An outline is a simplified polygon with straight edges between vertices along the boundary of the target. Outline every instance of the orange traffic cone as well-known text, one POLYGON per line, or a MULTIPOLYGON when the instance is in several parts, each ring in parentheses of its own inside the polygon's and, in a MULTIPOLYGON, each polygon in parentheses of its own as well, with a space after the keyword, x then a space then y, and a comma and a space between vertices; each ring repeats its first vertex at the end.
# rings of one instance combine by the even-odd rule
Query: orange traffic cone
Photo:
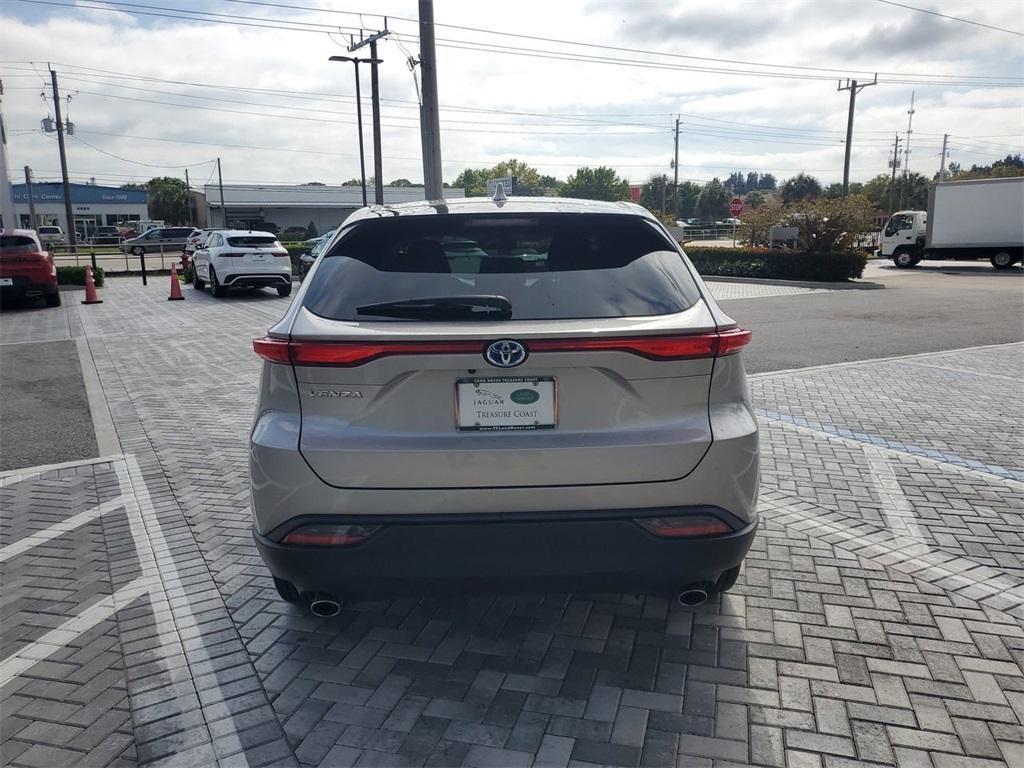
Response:
POLYGON ((172 261, 170 293, 168 300, 184 300, 177 274, 177 264, 172 261))
POLYGON ((95 285, 91 266, 87 265, 84 267, 85 273, 85 286, 86 298, 80 303, 85 304, 93 304, 104 303, 98 297, 95 285))

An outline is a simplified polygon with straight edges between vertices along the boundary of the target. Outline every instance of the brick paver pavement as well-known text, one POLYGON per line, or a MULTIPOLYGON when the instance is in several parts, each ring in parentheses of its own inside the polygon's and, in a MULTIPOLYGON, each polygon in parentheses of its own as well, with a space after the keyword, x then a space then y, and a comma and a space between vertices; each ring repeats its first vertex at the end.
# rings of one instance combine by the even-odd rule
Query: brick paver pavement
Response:
POLYGON ((1 763, 14 766, 171 765, 689 766, 1016 766, 1024 763, 1024 569, 1021 394, 1024 344, 762 375, 750 380, 763 425, 762 528, 734 592, 692 611, 649 596, 584 594, 400 600, 346 605, 340 617, 320 620, 280 601, 250 540, 245 438, 251 418, 258 362, 248 346, 286 306, 270 293, 215 299, 186 290, 187 301, 167 303, 162 287, 112 281, 101 306, 68 305, 68 329, 82 319, 125 458, 1 478, 0 560, 4 587, 0 669, 1 763))

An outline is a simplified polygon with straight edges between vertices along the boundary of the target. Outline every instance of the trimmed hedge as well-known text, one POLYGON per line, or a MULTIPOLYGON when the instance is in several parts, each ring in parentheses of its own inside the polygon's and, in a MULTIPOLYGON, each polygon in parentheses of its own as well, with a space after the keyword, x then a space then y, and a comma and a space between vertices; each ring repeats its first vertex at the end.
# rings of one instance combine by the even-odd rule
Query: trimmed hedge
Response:
MULTIPOLYGON (((58 285, 68 285, 85 286, 85 266, 57 266, 57 277, 58 285)), ((102 267, 98 267, 93 271, 94 283, 96 287, 102 287, 104 283, 104 271, 102 267)))
POLYGON ((839 282, 861 278, 868 257, 863 251, 822 253, 764 249, 760 248, 694 248, 683 245, 684 250, 701 276, 726 276, 831 282, 839 282))

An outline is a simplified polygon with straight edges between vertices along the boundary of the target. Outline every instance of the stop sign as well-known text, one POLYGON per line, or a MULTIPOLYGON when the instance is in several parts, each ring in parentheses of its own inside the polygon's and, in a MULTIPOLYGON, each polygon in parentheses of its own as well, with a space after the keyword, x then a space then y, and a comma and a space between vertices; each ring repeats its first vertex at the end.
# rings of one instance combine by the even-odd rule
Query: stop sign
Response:
POLYGON ((743 210, 743 202, 739 197, 735 197, 731 200, 729 208, 730 214, 734 217, 739 217, 743 210))

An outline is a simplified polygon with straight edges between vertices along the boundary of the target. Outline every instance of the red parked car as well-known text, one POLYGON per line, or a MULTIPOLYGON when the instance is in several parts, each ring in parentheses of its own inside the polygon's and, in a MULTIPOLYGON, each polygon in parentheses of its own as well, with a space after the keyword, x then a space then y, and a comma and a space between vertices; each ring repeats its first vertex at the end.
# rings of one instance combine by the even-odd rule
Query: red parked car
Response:
POLYGON ((35 231, 24 229, 0 229, 0 301, 12 298, 32 299, 42 297, 48 307, 58 307, 61 302, 57 281, 56 268, 51 254, 43 248, 35 231))

